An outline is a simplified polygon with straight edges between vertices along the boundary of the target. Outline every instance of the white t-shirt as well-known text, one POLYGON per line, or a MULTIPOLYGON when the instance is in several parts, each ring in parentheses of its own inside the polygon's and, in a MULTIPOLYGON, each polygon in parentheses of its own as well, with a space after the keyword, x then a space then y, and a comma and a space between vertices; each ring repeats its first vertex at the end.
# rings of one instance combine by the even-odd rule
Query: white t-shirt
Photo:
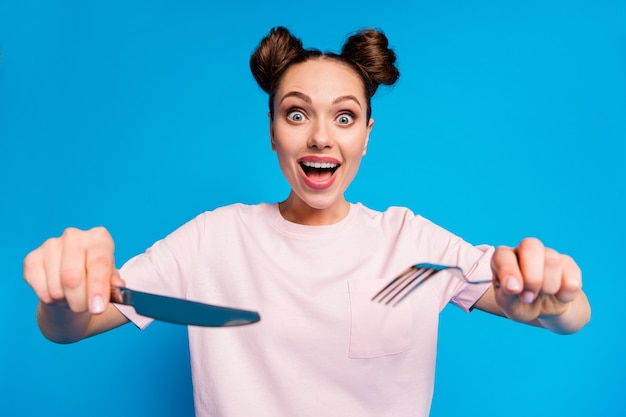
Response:
MULTIPOLYGON (((130 288, 219 305, 255 310, 261 314, 261 322, 246 326, 219 328, 188 327, 196 415, 201 417, 364 416, 428 416, 433 393, 439 311, 450 301, 468 312, 489 285, 469 285, 450 274, 441 273, 427 282, 395 308, 369 301, 382 285, 412 264, 426 262, 460 266, 473 279, 491 279, 490 262, 494 248, 486 246, 475 247, 405 208, 390 208, 384 212, 373 211, 360 204, 352 204, 348 216, 339 223, 326 226, 307 226, 288 222, 280 215, 277 204, 242 205, 236 204, 201 214, 123 266, 120 274, 130 288)), ((117 307, 141 329, 152 320, 137 315, 131 307, 117 307)))

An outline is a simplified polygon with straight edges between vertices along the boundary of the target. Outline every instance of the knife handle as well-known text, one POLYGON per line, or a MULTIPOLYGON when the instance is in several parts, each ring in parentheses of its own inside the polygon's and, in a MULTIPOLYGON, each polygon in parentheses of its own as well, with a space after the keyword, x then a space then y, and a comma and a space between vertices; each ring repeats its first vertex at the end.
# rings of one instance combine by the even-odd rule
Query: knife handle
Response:
POLYGON ((121 304, 130 304, 130 295, 128 291, 123 287, 111 286, 110 297, 110 301, 114 303, 121 304))

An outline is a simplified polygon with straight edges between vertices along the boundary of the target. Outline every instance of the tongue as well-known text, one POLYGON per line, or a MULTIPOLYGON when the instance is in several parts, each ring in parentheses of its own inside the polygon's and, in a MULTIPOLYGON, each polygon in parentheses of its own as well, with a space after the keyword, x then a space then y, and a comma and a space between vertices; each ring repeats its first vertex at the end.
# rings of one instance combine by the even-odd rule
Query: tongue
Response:
POLYGON ((332 172, 330 170, 320 169, 311 169, 307 171, 307 176, 311 179, 315 181, 320 182, 324 181, 328 179, 332 176, 332 172))

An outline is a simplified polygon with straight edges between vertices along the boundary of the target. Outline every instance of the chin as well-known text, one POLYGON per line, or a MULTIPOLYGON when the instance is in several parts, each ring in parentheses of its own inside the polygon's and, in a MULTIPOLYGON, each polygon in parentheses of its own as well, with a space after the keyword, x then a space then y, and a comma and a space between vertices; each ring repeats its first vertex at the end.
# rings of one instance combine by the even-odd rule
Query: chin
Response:
POLYGON ((322 192, 315 195, 310 195, 310 192, 306 192, 302 193, 296 193, 301 200, 309 207, 313 209, 320 210, 324 210, 331 209, 344 202, 343 195, 337 195, 334 193, 322 192))

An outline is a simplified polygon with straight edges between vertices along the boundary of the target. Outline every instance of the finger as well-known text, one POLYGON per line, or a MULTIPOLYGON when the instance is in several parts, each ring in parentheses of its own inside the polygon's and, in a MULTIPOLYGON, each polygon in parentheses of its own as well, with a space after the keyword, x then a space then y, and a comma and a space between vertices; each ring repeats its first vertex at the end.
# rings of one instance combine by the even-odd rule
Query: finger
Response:
POLYGON ((114 248, 112 239, 106 230, 102 228, 99 228, 90 230, 93 240, 87 253, 86 266, 87 264, 87 295, 89 302, 89 311, 93 314, 98 314, 104 311, 109 301, 111 284, 115 277, 116 273, 114 262, 114 248))
POLYGON ((23 276, 25 280, 31 287, 39 299, 43 302, 48 304, 53 302, 52 298, 48 292, 48 287, 46 281, 46 276, 43 261, 43 249, 40 247, 27 255, 24 260, 23 265, 23 276))
POLYGON ((523 281, 522 274, 519 267, 517 255, 515 249, 506 247, 499 247, 495 252, 492 258, 492 268, 497 281, 500 285, 495 288, 494 294, 497 304, 504 315, 516 321, 527 322, 529 317, 536 317, 535 308, 530 304, 520 302, 520 296, 523 290, 523 281))
POLYGON ((47 290, 53 302, 56 301, 61 301, 65 299, 64 292, 61 283, 60 270, 61 256, 62 252, 61 245, 61 240, 58 238, 51 238, 46 241, 42 247, 43 253, 43 265, 46 277, 45 282, 47 286, 47 290))
POLYGON ((535 238, 526 238, 519 243, 517 250, 517 254, 519 265, 523 278, 523 290, 520 296, 521 300, 526 303, 532 303, 541 290, 544 277, 545 249, 541 241, 535 238))
POLYGON ((115 269, 111 280, 111 284, 117 286, 126 286, 126 285, 125 281, 121 278, 119 270, 115 269))
POLYGON ((71 310, 75 312, 83 312, 87 310, 86 291, 86 272, 85 268, 86 252, 85 246, 86 244, 83 232, 69 227, 64 233, 62 237, 63 243, 60 270, 60 282, 67 302, 71 310))
POLYGON ((582 272, 574 260, 570 257, 566 255, 560 255, 562 262, 562 277, 561 288, 556 294, 556 298, 560 301, 566 303, 573 301, 575 299, 582 288, 582 272))
POLYGON ((502 246, 496 249, 491 261, 492 269, 496 278, 496 282, 507 295, 517 295, 523 290, 523 281, 521 272, 519 268, 517 256, 513 248, 502 246))
POLYGON ((544 255, 544 274, 541 292, 546 295, 554 295, 561 289, 562 283, 563 271, 561 255, 556 251, 552 249, 546 248, 544 255))

